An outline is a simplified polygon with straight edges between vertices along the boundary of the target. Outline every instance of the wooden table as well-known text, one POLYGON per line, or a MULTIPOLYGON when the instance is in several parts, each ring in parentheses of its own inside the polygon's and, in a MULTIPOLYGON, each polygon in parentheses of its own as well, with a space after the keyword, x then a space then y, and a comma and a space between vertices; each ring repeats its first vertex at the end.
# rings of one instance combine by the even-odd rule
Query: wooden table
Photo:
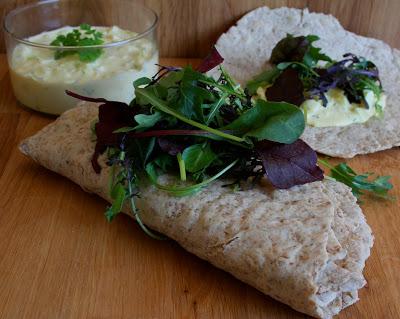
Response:
MULTIPOLYGON (((0 318, 218 318, 304 318, 307 317, 270 298, 188 253, 172 241, 158 242, 147 237, 132 220, 125 216, 121 216, 111 223, 106 222, 103 213, 106 203, 96 196, 87 194, 71 182, 39 166, 21 154, 16 147, 20 140, 33 134, 54 119, 19 106, 12 94, 5 57, 0 55, 0 250, 0 318)), ((365 274, 368 281, 368 287, 360 292, 360 302, 341 313, 340 318, 400 318, 400 177, 398 168, 400 164, 400 152, 398 148, 366 156, 360 156, 350 161, 351 165, 358 170, 392 175, 395 188, 394 194, 399 198, 397 202, 366 200, 363 209, 375 235, 375 245, 367 262, 365 274)), ((164 59, 163 64, 182 64, 197 61, 164 59)))

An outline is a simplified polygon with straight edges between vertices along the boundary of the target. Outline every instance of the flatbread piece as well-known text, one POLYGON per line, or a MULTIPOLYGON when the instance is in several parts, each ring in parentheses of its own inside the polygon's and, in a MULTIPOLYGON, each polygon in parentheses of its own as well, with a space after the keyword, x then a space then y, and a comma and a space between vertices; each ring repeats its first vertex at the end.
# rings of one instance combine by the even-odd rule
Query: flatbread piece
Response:
MULTIPOLYGON (((216 182, 191 197, 174 197, 149 185, 143 185, 137 203, 143 221, 150 227, 177 241, 184 248, 274 298, 300 311, 319 318, 329 318, 358 300, 357 291, 366 284, 362 272, 372 244, 373 238, 363 214, 349 188, 339 182, 325 181, 294 187, 288 190, 274 190, 267 185, 236 192, 226 187, 222 187, 223 182, 216 182)), ((21 143, 20 150, 42 165, 74 181, 87 191, 95 193, 109 201, 109 179, 110 169, 104 163, 104 156, 100 161, 103 168, 100 175, 95 173, 90 162, 94 147, 90 125, 98 117, 98 105, 91 103, 83 103, 78 107, 66 112, 54 122, 21 143)))
POLYGON ((267 68, 270 55, 277 42, 283 38, 289 33, 296 36, 314 34, 321 38, 314 45, 320 48, 332 58, 337 60, 341 59, 343 54, 350 52, 364 57, 374 62, 378 67, 384 90, 387 95, 387 104, 383 119, 373 118, 362 124, 354 124, 343 127, 307 127, 302 138, 306 142, 318 152, 336 157, 351 158, 358 154, 365 154, 387 149, 400 145, 400 80, 400 51, 392 48, 382 41, 357 35, 344 29, 335 17, 319 13, 311 13, 306 9, 283 8, 273 9, 262 7, 247 14, 217 40, 216 47, 224 58, 224 66, 233 77, 243 85, 254 76, 267 68))

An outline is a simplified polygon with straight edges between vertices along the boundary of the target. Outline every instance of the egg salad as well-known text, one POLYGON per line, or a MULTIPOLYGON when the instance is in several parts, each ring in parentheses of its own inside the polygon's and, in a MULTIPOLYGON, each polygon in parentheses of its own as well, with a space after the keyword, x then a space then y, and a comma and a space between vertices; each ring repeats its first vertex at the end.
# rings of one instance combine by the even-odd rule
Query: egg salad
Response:
MULTIPOLYGON (((140 77, 153 75, 157 72, 158 52, 155 43, 145 38, 129 41, 137 33, 114 26, 112 27, 93 27, 96 31, 101 32, 104 44, 127 40, 125 44, 119 44, 101 49, 103 54, 90 63, 80 60, 75 53, 61 58, 55 58, 55 50, 22 43, 16 46, 11 56, 10 67, 11 80, 16 98, 24 105, 39 111, 52 114, 59 114, 76 105, 76 100, 66 95, 64 90, 69 90, 87 96, 93 96, 125 102, 130 102, 134 96, 133 81, 140 77)), ((74 27, 68 26, 30 37, 26 40, 35 44, 50 45, 59 35, 66 35, 74 31, 74 27)))

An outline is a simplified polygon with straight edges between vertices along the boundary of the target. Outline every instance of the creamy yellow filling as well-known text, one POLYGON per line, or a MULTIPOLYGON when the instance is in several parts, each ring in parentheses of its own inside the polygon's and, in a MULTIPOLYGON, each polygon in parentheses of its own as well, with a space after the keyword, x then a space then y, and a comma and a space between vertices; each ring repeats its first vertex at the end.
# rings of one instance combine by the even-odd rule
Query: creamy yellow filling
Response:
MULTIPOLYGON (((379 117, 386 105, 386 95, 381 93, 379 100, 371 90, 365 90, 364 95, 369 107, 366 106, 364 102, 358 103, 350 103, 345 95, 343 90, 337 89, 330 89, 325 95, 328 102, 325 107, 320 99, 309 99, 303 102, 300 107, 306 115, 306 122, 308 126, 321 127, 344 126, 356 123, 364 123, 374 116, 379 117)), ((257 89, 257 97, 266 100, 265 91, 265 87, 257 89)))
POLYGON ((309 99, 302 103, 301 107, 306 115, 306 121, 308 125, 316 127, 343 126, 349 125, 355 123, 364 123, 374 116, 378 116, 385 106, 386 104, 386 96, 382 93, 378 100, 375 94, 370 90, 364 90, 364 97, 368 104, 368 107, 364 102, 358 103, 350 103, 345 95, 343 90, 337 89, 330 89, 325 95, 328 102, 324 107, 321 100, 309 99))

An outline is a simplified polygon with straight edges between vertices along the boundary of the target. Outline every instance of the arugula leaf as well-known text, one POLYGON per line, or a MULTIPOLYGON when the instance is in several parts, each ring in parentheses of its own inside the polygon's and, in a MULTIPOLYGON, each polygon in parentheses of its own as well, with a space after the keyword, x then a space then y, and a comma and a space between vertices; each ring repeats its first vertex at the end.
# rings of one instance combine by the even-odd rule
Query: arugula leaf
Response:
POLYGON ((203 143, 201 144, 195 144, 188 147, 182 152, 182 157, 185 163, 185 167, 187 171, 193 173, 205 169, 209 166, 216 160, 217 156, 212 150, 209 143, 203 143))
POLYGON ((229 134, 228 134, 216 129, 214 129, 203 124, 192 120, 186 117, 172 109, 161 100, 160 99, 141 88, 136 90, 136 95, 146 99, 146 101, 163 112, 167 114, 171 115, 184 122, 188 124, 216 135, 226 139, 238 142, 243 142, 245 139, 229 134))
POLYGON ((311 44, 314 42, 320 39, 319 38, 319 37, 315 35, 307 35, 306 38, 309 44, 309 45, 308 49, 303 58, 303 60, 304 64, 310 67, 315 67, 319 61, 332 62, 332 59, 328 56, 322 53, 321 52, 321 48, 315 47, 311 44))
POLYGON ((64 47, 67 49, 57 50, 56 49, 54 57, 56 60, 72 55, 77 54, 81 62, 92 62, 96 60, 100 57, 104 50, 100 48, 88 48, 76 50, 77 49, 72 49, 68 50, 68 47, 75 46, 87 46, 100 45, 104 43, 103 37, 102 33, 97 31, 88 24, 81 24, 79 28, 73 30, 65 35, 60 35, 56 37, 57 38, 50 43, 50 45, 64 47), (80 31, 84 31, 83 33, 80 31))
POLYGON ((258 140, 267 140, 276 142, 289 144, 292 143, 300 137, 305 128, 305 120, 302 111, 297 107, 291 104, 283 102, 269 102, 259 99, 257 99, 254 106, 245 112, 238 118, 230 124, 224 127, 224 129, 233 130, 238 134, 245 137, 254 137, 258 140))
POLYGON ((167 76, 162 77, 158 82, 160 86, 170 89, 173 88, 177 88, 179 83, 182 79, 183 78, 184 72, 183 70, 178 70, 180 71, 169 72, 167 76))
POLYGON ((209 125, 214 119, 217 115, 220 109, 226 101, 229 95, 227 93, 223 93, 219 98, 219 99, 212 104, 208 105, 210 106, 210 111, 208 115, 206 121, 205 119, 205 124, 209 125))
POLYGON ((206 100, 211 101, 215 100, 214 99, 213 95, 207 90, 197 85, 197 81, 199 78, 199 74, 195 71, 190 68, 184 68, 183 75, 179 87, 180 93, 180 97, 175 107, 174 108, 179 112, 185 116, 190 119, 194 119, 199 121, 203 121, 204 117, 201 106, 206 100))
POLYGON ((392 189, 393 185, 389 181, 391 177, 389 176, 376 176, 372 173, 358 174, 349 166, 345 163, 341 163, 333 167, 327 160, 319 159, 318 162, 330 169, 330 176, 334 179, 338 181, 343 183, 351 188, 353 193, 358 199, 362 196, 368 194, 386 199, 394 199, 387 192, 392 189))

